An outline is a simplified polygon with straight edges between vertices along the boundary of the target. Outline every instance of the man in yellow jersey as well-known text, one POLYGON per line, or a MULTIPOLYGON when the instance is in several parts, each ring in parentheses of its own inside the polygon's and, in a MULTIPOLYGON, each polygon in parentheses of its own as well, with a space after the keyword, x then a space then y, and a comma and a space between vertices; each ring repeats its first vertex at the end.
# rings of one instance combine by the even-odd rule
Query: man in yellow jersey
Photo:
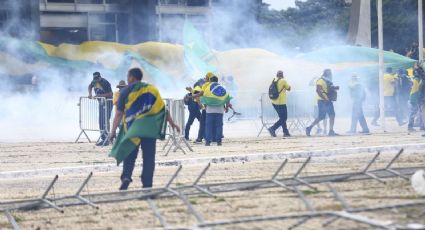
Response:
MULTIPOLYGON (((195 120, 201 121, 201 109, 202 107, 200 103, 199 98, 193 98, 192 95, 198 94, 201 90, 200 86, 195 85, 193 89, 189 87, 186 89, 190 90, 188 94, 185 96, 184 100, 185 104, 188 108, 189 113, 189 117, 185 126, 185 131, 184 136, 185 134, 185 139, 189 141, 190 131, 190 129, 192 125, 195 120)), ((196 139, 202 139, 203 134, 201 133, 203 132, 198 132, 198 138, 196 139)))
POLYGON ((399 87, 399 80, 397 75, 393 73, 393 69, 390 67, 388 67, 385 74, 383 78, 384 82, 384 96, 386 111, 391 111, 393 116, 395 117, 399 125, 402 126, 404 123, 401 117, 397 107, 398 107, 396 101, 396 91, 399 87))
MULTIPOLYGON (((200 91, 192 95, 189 97, 199 101, 205 89, 209 86, 210 82, 210 78, 214 76, 213 72, 208 72, 205 77, 204 79, 199 80, 195 83, 194 87, 199 86, 201 90, 200 91)), ((201 116, 198 134, 198 138, 196 139, 195 143, 202 143, 202 141, 205 137, 206 114, 206 106, 201 104, 201 116)), ((193 89, 189 87, 185 88, 189 91, 192 91, 193 89)))
POLYGON ((415 68, 414 73, 414 75, 412 79, 412 87, 410 93, 410 106, 411 104, 410 111, 408 127, 408 131, 415 131, 414 128, 415 119, 417 116, 420 109, 420 86, 422 83, 422 75, 420 72, 419 68, 415 68))
POLYGON ((329 69, 325 69, 323 74, 321 78, 316 82, 316 89, 318 100, 318 106, 319 112, 318 116, 309 127, 306 128, 306 135, 309 136, 313 127, 326 118, 327 114, 329 118, 329 131, 328 136, 334 136, 339 135, 334 132, 335 113, 333 103, 336 98, 334 98, 335 93, 339 88, 338 86, 334 86, 332 82, 332 71, 329 69))
POLYGON ((277 113, 279 117, 279 119, 274 125, 267 129, 272 137, 276 137, 276 130, 280 127, 282 127, 284 135, 284 137, 289 137, 291 136, 287 128, 287 123, 286 125, 287 117, 287 97, 286 92, 291 90, 291 87, 284 78, 284 76, 283 72, 279 70, 277 73, 276 77, 273 82, 273 84, 277 84, 278 96, 276 99, 271 99, 272 104, 277 113))

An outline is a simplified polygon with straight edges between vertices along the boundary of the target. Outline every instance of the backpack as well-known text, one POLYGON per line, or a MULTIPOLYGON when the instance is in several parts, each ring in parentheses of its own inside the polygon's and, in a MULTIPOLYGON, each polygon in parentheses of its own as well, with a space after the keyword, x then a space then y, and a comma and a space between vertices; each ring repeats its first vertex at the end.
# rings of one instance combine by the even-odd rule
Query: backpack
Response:
POLYGON ((184 99, 184 103, 187 107, 193 100, 193 99, 189 97, 193 94, 189 93, 185 95, 184 99))
POLYGON ((279 97, 280 93, 284 90, 283 89, 279 91, 278 88, 278 84, 279 80, 275 81, 274 79, 269 87, 269 90, 268 95, 269 93, 269 97, 271 100, 275 100, 279 97))

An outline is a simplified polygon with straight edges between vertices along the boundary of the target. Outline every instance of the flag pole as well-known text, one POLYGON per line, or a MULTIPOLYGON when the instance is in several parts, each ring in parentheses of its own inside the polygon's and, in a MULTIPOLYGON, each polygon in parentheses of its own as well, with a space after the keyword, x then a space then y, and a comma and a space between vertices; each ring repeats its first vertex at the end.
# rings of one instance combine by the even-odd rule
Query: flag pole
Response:
POLYGON ((379 108, 380 112, 381 128, 382 128, 384 132, 386 132, 385 111, 385 107, 384 94, 383 96, 384 90, 384 55, 383 26, 383 17, 382 8, 383 8, 382 4, 382 0, 377 0, 378 25, 378 29, 379 51, 379 96, 380 94, 379 101, 379 108))
POLYGON ((423 36, 423 0, 418 0, 418 27, 419 39, 418 50, 419 56, 419 60, 422 64, 422 62, 424 58, 423 49, 424 45, 423 36))

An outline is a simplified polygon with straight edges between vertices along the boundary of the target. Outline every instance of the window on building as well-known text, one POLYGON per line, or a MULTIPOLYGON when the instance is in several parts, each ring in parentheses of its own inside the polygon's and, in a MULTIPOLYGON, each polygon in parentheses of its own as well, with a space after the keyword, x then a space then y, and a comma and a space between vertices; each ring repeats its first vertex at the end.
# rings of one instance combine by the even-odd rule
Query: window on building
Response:
POLYGON ((208 6, 209 0, 187 0, 187 6, 208 6))
POLYGON ((3 28, 6 24, 8 20, 8 11, 6 10, 0 10, 0 27, 3 28))
POLYGON ((75 0, 47 0, 48 3, 75 3, 75 0))
POLYGON ((86 4, 103 4, 103 0, 76 0, 77 3, 86 4))

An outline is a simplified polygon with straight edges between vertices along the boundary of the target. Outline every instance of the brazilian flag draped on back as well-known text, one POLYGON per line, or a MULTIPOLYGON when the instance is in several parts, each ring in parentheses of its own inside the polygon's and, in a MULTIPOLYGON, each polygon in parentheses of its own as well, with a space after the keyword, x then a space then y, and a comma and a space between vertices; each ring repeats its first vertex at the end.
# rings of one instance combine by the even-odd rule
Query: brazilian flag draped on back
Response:
POLYGON ((146 83, 139 82, 129 88, 131 91, 125 101, 124 115, 118 136, 110 153, 109 156, 114 157, 117 161, 118 165, 132 152, 139 146, 142 138, 149 138, 164 139, 166 127, 166 116, 165 105, 156 87, 153 86, 146 83))
POLYGON ((229 102, 231 98, 229 94, 225 88, 223 86, 216 82, 211 82, 213 83, 208 83, 204 86, 203 87, 203 95, 201 98, 201 103, 206 105, 215 106, 220 106, 224 105, 229 102))

